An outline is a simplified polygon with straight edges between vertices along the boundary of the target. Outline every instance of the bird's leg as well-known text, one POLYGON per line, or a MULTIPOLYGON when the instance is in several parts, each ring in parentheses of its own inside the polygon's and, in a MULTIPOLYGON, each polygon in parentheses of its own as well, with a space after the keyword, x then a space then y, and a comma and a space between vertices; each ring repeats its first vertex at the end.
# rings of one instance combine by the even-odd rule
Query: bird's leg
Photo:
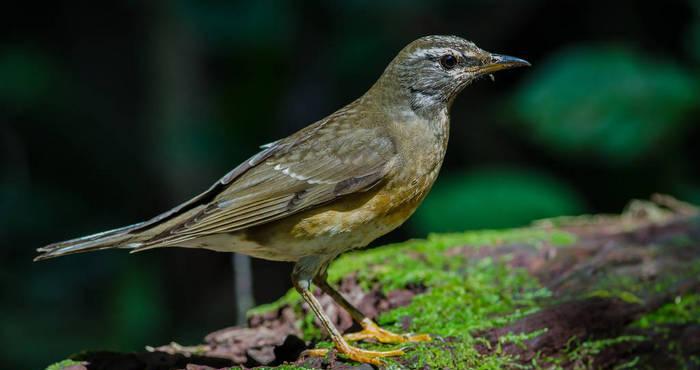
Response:
POLYGON ((317 285, 337 303, 351 315, 352 319, 362 326, 362 331, 345 335, 344 339, 348 341, 356 341, 366 339, 374 339, 382 343, 397 343, 412 342, 431 341, 429 334, 406 335, 408 334, 397 334, 381 328, 372 320, 365 315, 344 298, 342 295, 327 282, 326 273, 317 275, 314 281, 317 285))
MULTIPOLYGON (((300 264, 297 264, 292 275, 294 287, 299 293, 329 334, 338 352, 357 362, 374 364, 375 365, 382 365, 381 357, 399 356, 404 354, 403 350, 381 351, 376 351, 366 350, 352 346, 344 339, 338 330, 324 312, 321 305, 312 293, 310 289, 312 278, 304 273, 303 268, 298 268, 300 264)), ((328 349, 310 349, 301 354, 318 357, 323 357, 328 353, 328 349)))

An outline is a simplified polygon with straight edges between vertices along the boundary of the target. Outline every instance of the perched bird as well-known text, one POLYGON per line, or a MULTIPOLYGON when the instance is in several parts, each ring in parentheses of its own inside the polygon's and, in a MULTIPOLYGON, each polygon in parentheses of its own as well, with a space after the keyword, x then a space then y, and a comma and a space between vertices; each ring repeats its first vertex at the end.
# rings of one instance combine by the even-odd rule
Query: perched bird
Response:
MULTIPOLYGON (((35 261, 76 253, 113 248, 124 248, 135 252, 164 247, 188 247, 240 253, 271 260, 295 262, 292 277, 293 284, 329 334, 339 352, 356 361, 380 365, 380 357, 402 355, 401 349, 383 352, 366 350, 349 345, 348 341, 372 338, 384 343, 430 340, 430 336, 396 334, 382 329, 353 306, 326 281, 326 270, 330 262, 343 252, 362 247, 399 226, 410 217, 428 193, 438 174, 447 148, 449 129, 449 110, 457 94, 474 80, 500 70, 529 65, 526 60, 484 51, 471 42, 455 36, 426 36, 412 42, 400 51, 373 86, 361 97, 335 112, 288 137, 263 146, 262 151, 232 170, 207 190, 188 201, 145 222, 50 245, 37 249, 42 253, 35 261), (312 282, 328 294, 360 324, 363 331, 343 337, 327 316, 311 290, 312 282)), ((307 352, 311 355, 324 355, 328 350, 314 349, 307 352)))

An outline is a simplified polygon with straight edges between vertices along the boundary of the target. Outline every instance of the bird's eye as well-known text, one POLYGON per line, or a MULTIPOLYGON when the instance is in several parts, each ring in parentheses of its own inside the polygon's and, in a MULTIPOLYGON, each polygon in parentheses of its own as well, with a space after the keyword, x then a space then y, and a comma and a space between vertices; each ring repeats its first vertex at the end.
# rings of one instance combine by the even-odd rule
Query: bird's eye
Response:
POLYGON ((450 69, 454 68, 457 64, 457 58, 450 54, 449 54, 442 56, 440 59, 440 63, 442 67, 446 69, 450 69))

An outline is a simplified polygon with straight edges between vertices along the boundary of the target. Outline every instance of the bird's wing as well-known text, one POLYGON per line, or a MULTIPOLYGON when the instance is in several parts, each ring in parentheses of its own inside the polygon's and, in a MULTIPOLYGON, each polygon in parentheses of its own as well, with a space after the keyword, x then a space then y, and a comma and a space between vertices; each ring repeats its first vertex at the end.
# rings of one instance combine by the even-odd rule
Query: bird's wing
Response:
POLYGON ((202 195, 208 202, 204 205, 200 199, 197 211, 162 230, 149 244, 172 244, 204 235, 235 231, 263 224, 328 202, 344 195, 365 191, 382 180, 388 168, 387 164, 396 156, 394 144, 381 127, 359 127, 331 120, 311 127, 287 138, 274 143, 248 162, 247 168, 230 174, 230 181, 225 177, 217 183, 226 185, 202 195))

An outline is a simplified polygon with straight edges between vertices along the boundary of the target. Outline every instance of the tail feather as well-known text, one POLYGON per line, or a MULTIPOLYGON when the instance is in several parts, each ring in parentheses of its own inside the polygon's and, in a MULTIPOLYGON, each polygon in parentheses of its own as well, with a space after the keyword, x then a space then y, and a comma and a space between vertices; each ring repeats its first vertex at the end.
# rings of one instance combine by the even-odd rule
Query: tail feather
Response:
POLYGON ((142 224, 140 223, 124 227, 94 234, 78 238, 51 244, 37 249, 41 254, 33 259, 38 261, 71 254, 114 248, 138 248, 143 244, 137 241, 137 235, 129 233, 139 228, 142 224))

